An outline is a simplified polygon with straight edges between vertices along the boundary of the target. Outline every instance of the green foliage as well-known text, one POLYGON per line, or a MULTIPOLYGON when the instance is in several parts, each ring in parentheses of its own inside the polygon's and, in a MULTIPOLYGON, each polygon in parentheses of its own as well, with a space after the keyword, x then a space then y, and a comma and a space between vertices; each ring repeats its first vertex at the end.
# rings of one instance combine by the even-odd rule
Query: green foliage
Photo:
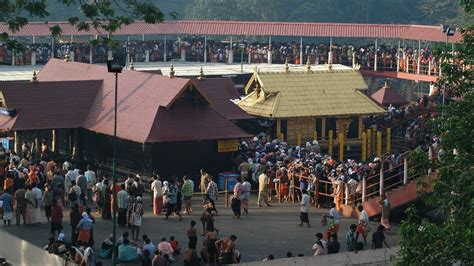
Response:
MULTIPOLYGON (((154 4, 147 0, 103 0, 99 1, 77 0, 57 0, 57 3, 69 7, 79 7, 80 13, 77 15, 72 15, 67 19, 70 24, 75 26, 80 30, 86 31, 91 29, 95 29, 105 35, 111 35, 124 25, 129 25, 135 20, 141 20, 152 24, 162 22, 165 18, 165 14, 154 4)), ((15 32, 28 23, 32 19, 44 20, 50 15, 46 0, 0 0, 0 23, 6 23, 9 27, 10 31, 15 32)), ((19 43, 10 39, 7 33, 3 32, 0 36, 0 41, 6 42, 9 48, 22 49, 19 43)), ((58 25, 53 25, 50 29, 52 36, 60 35, 62 31, 58 25)), ((172 16, 177 16, 174 12, 172 16)), ((110 40, 106 38, 103 40, 110 40)))
POLYGON ((263 21, 291 21, 314 22, 342 22, 365 23, 401 23, 442 24, 460 25, 468 22, 464 11, 458 6, 459 0, 384 0, 361 0, 357 1, 337 0, 294 0, 290 1, 278 0, 193 0, 187 5, 184 13, 187 19, 218 20, 240 20, 263 21))
MULTIPOLYGON (((437 56, 444 62, 441 67, 444 74, 437 84, 440 88, 444 87, 459 99, 449 104, 442 111, 444 115, 436 119, 433 133, 441 136, 441 147, 443 154, 438 171, 438 178, 433 185, 433 192, 422 199, 429 205, 436 207, 440 212, 446 214, 447 218, 440 224, 436 224, 426 219, 421 219, 413 208, 407 211, 408 219, 402 223, 400 233, 401 239, 400 243, 401 247, 399 254, 400 258, 399 265, 451 265, 456 262, 462 265, 472 265, 474 261, 474 144, 472 137, 474 133, 474 106, 473 75, 472 70, 460 67, 452 62, 466 62, 470 66, 474 60, 473 26, 466 26, 462 31, 464 39, 462 44, 458 45, 456 54, 450 53, 445 48, 437 52, 437 56), (455 149, 457 155, 452 154, 455 149)), ((472 1, 461 1, 462 5, 472 18, 474 10, 472 1)))
POLYGON ((427 153, 419 147, 417 147, 417 148, 410 152, 408 159, 411 166, 409 170, 409 176, 414 176, 421 177, 427 174, 431 166, 431 162, 430 161, 427 153))

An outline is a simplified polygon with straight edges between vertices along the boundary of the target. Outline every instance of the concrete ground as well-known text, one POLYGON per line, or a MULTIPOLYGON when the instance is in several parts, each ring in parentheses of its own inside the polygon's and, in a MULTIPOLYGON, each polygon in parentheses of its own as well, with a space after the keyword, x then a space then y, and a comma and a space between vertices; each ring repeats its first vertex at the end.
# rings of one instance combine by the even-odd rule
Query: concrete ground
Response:
MULTIPOLYGON (((228 236, 234 233, 237 237, 237 248, 242 254, 242 262, 258 261, 263 259, 269 254, 273 254, 276 259, 285 257, 288 250, 295 255, 301 253, 307 256, 312 256, 311 248, 315 239, 315 234, 324 230, 320 223, 321 214, 328 213, 326 209, 311 208, 310 215, 311 228, 299 227, 299 205, 287 203, 273 203, 273 207, 261 208, 256 207, 256 197, 252 197, 249 215, 245 216, 238 220, 232 218, 232 210, 224 207, 224 197, 220 197, 217 203, 219 214, 216 218, 216 226, 219 230, 219 236, 228 236)), ((145 198, 145 213, 140 234, 147 234, 151 239, 153 243, 157 244, 162 236, 168 238, 174 235, 184 251, 187 246, 186 230, 191 220, 195 220, 198 224, 198 253, 203 240, 201 236, 202 228, 199 220, 202 209, 198 195, 193 200, 194 212, 190 215, 183 215, 183 219, 180 223, 176 217, 170 217, 170 221, 165 221, 163 216, 156 217, 151 213, 150 198, 147 194, 145 198)), ((34 226, 19 226, 13 225, 5 228, 1 223, 0 228, 13 234, 38 246, 46 246, 49 235, 49 226, 43 214, 43 224, 34 226)), ((112 232, 112 222, 103 220, 97 215, 97 222, 94 227, 95 249, 98 250, 102 241, 112 232)), ((341 244, 341 252, 345 252, 345 235, 351 223, 356 223, 356 219, 348 218, 343 218, 339 235, 339 240, 341 244)), ((393 224, 393 230, 386 236, 390 246, 396 245, 398 240, 397 231, 397 226, 393 224)), ((65 218, 63 222, 66 238, 70 239, 71 229, 69 225, 69 209, 64 212, 65 218)), ((118 228, 119 237, 127 228, 118 228)), ((377 222, 370 222, 374 230, 378 224, 377 222)), ((110 260, 105 260, 103 265, 110 265, 110 260)), ((181 265, 181 256, 177 260, 177 265, 181 265)), ((370 247, 371 236, 368 236, 368 242, 370 247)))

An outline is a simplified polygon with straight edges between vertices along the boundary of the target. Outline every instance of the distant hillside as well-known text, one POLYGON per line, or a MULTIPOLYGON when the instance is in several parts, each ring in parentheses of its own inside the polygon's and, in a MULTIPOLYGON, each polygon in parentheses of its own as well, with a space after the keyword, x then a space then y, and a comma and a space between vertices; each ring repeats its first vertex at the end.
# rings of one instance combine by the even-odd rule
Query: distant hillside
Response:
MULTIPOLYGON (((465 15, 458 7, 459 0, 328 0, 150 0, 162 9, 163 13, 178 12, 179 19, 202 20, 239 20, 262 21, 288 21, 311 22, 344 22, 363 23, 430 24, 435 25, 441 23, 445 24, 458 25, 467 23, 465 15)), ((65 21, 68 17, 79 14, 78 7, 68 7, 55 1, 48 1, 50 16, 47 20, 52 21, 65 21)))

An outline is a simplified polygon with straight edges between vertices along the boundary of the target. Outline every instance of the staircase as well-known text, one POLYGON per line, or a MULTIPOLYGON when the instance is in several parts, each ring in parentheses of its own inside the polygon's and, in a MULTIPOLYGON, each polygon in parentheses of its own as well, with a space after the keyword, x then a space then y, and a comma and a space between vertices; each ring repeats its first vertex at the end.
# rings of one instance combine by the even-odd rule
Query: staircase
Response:
MULTIPOLYGON (((417 182, 415 179, 411 178, 406 184, 398 186, 390 190, 385 192, 387 197, 391 204, 391 209, 402 207, 416 200, 419 192, 431 192, 432 188, 431 184, 437 176, 437 172, 433 172, 423 177, 423 182, 428 185, 422 188, 417 186, 417 182)), ((371 217, 377 216, 381 215, 381 208, 379 203, 380 199, 380 196, 374 196, 369 198, 362 204, 364 208, 367 212, 370 218, 371 217)), ((346 217, 358 218, 359 213, 357 209, 358 204, 352 204, 350 205, 342 205, 341 209, 342 214, 346 217)))

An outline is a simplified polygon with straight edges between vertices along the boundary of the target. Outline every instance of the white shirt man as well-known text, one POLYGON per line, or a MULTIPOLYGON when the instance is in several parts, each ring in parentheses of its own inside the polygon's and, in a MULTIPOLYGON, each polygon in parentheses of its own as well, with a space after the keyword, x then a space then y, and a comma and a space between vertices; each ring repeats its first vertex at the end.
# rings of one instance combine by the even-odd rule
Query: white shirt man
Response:
POLYGON ((162 186, 162 182, 158 179, 156 179, 152 182, 151 187, 152 192, 153 190, 153 197, 155 198, 159 198, 163 196, 162 186))
POLYGON ((35 223, 40 223, 41 213, 41 205, 42 193, 40 189, 35 186, 36 187, 32 188, 32 192, 36 193, 35 194, 36 200, 38 204, 37 205, 35 209, 35 223))

